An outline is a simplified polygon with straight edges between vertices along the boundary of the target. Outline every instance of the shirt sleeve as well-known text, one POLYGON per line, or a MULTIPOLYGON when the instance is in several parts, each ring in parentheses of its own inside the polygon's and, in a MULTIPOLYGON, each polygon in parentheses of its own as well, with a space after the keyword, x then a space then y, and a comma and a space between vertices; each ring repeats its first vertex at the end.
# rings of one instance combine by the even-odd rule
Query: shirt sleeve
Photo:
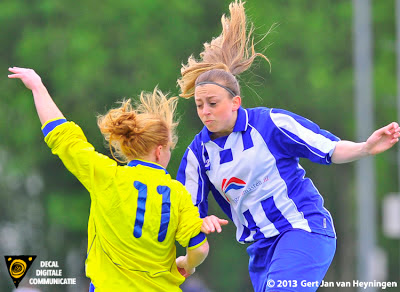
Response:
POLYGON ((49 122, 43 125, 42 130, 45 136, 45 141, 54 154, 58 156, 66 167, 84 186, 91 194, 93 200, 94 188, 103 188, 112 181, 117 169, 117 163, 113 160, 95 151, 94 147, 88 142, 83 132, 79 126, 72 122, 62 121, 60 118, 49 122))
POLYGON ((191 148, 195 149, 193 143, 190 145, 193 147, 188 147, 181 161, 178 171, 177 176, 177 180, 181 182, 186 188, 191 195, 192 203, 198 207, 201 219, 202 218, 206 217, 208 212, 208 195, 210 190, 209 185, 209 181, 204 168, 200 162, 201 156, 196 154, 191 148))
POLYGON ((272 134, 279 142, 281 151, 290 157, 298 157, 307 158, 314 162, 322 164, 330 164, 332 155, 337 143, 340 139, 328 131, 322 129, 315 123, 303 117, 284 110, 271 109, 270 116, 272 122, 275 127, 272 134))
POLYGON ((202 224, 202 220, 200 218, 198 210, 192 203, 190 194, 187 191, 179 182, 177 182, 179 191, 178 195, 180 199, 179 214, 179 221, 177 230, 176 235, 176 239, 183 247, 187 247, 191 249, 197 248, 206 242, 206 237, 204 233, 200 232, 202 224))

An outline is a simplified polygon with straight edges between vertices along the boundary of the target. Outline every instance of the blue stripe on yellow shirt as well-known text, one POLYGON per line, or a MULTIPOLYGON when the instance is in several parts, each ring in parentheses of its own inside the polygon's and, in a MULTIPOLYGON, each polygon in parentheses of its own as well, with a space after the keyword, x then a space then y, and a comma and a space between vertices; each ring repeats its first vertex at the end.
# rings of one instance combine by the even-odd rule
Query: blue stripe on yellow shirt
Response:
POLYGON ((45 137, 56 127, 62 124, 68 121, 64 118, 56 118, 47 121, 43 124, 42 129, 41 127, 43 133, 45 137))
POLYGON ((188 249, 194 249, 200 246, 206 241, 206 237, 204 233, 200 232, 198 235, 190 239, 188 246, 188 249))

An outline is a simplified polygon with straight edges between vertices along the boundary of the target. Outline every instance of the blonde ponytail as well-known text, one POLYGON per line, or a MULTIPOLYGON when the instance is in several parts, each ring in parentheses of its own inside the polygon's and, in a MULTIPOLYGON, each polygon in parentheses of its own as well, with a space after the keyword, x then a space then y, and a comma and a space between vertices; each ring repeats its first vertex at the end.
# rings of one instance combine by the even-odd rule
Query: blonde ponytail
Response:
POLYGON ((120 107, 112 109, 104 115, 99 115, 97 121, 99 128, 105 139, 109 144, 110 150, 114 158, 120 162, 127 162, 133 159, 139 159, 146 156, 154 147, 171 143, 171 147, 174 147, 177 141, 177 137, 175 131, 178 122, 174 121, 174 114, 176 109, 178 97, 168 98, 159 90, 156 87, 152 93, 141 92, 139 102, 133 105, 131 99, 122 101, 120 107))
POLYGON ((230 14, 230 18, 223 15, 221 19, 222 27, 222 31, 221 35, 215 38, 209 43, 204 43, 204 50, 200 55, 201 58, 198 62, 191 54, 186 65, 182 65, 181 71, 182 77, 177 81, 181 89, 180 97, 188 98, 194 95, 195 84, 198 77, 202 74, 208 71, 213 71, 218 72, 221 70, 229 73, 221 80, 215 80, 222 77, 220 72, 219 76, 209 75, 208 78, 214 79, 205 81, 222 82, 233 91, 239 93, 239 86, 234 76, 238 75, 249 68, 257 56, 263 57, 269 63, 268 58, 262 54, 255 52, 252 34, 254 29, 252 23, 247 33, 247 24, 244 6, 244 2, 236 0, 229 5, 230 14), (237 84, 237 88, 231 88, 228 83, 237 84))

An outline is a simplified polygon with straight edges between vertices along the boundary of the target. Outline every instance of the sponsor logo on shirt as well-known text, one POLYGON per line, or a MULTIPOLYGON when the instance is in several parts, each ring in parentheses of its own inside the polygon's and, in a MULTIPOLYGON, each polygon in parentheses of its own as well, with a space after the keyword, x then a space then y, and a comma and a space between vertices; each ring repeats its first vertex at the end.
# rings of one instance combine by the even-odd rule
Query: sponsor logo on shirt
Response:
POLYGON ((221 188, 228 202, 231 202, 225 194, 231 190, 238 190, 243 188, 246 186, 246 182, 238 178, 234 177, 233 177, 228 180, 229 179, 223 179, 221 188))
POLYGON ((229 191, 233 189, 236 190, 244 189, 241 193, 240 194, 240 195, 233 199, 233 203, 238 203, 240 197, 249 193, 255 190, 260 186, 268 181, 269 181, 269 177, 267 175, 262 181, 258 181, 246 189, 243 188, 247 187, 246 186, 246 182, 238 178, 234 177, 233 177, 228 180, 229 179, 223 179, 221 188, 224 196, 226 200, 230 203, 232 202, 229 199, 226 195, 229 191))
POLYGON ((257 182, 252 185, 252 186, 245 190, 244 189, 243 195, 245 195, 251 192, 252 191, 253 191, 261 185, 262 185, 262 182, 261 181, 257 181, 257 182))
POLYGON ((269 179, 269 177, 267 176, 262 180, 264 181, 258 181, 251 186, 245 190, 243 191, 243 195, 245 195, 255 190, 264 183, 268 181, 269 179))

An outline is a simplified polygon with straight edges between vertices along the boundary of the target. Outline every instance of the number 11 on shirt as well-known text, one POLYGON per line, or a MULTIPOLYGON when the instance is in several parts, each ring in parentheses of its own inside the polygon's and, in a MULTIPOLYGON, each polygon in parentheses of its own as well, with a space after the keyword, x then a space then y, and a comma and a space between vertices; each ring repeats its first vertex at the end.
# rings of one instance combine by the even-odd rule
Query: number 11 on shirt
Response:
MULTIPOLYGON (((133 234, 135 238, 140 238, 142 234, 142 229, 144 221, 144 217, 146 209, 147 191, 147 185, 144 184, 138 181, 134 181, 134 186, 138 191, 138 196, 136 217, 135 221, 134 230, 133 234)), ((160 225, 160 229, 158 235, 158 241, 161 242, 165 239, 167 232, 169 222, 170 218, 170 188, 166 186, 158 186, 157 189, 158 194, 162 195, 161 221, 160 225)))

